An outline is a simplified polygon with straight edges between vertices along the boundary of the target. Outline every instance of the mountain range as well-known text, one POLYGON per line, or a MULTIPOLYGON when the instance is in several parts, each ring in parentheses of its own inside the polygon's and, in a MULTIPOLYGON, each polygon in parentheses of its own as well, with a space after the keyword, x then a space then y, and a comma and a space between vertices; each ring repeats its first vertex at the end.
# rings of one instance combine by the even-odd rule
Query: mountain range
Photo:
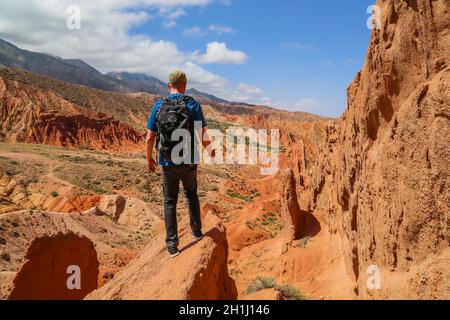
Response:
MULTIPOLYGON (((21 68, 29 71, 74 84, 83 85, 102 90, 126 93, 144 92, 156 95, 160 95, 165 96, 168 92, 165 83, 155 77, 141 73, 119 72, 102 73, 92 66, 80 59, 65 59, 47 54, 24 50, 4 40, 0 39, 0 65, 11 68, 21 68)), ((202 102, 229 103, 228 101, 194 89, 189 89, 186 93, 202 102)))

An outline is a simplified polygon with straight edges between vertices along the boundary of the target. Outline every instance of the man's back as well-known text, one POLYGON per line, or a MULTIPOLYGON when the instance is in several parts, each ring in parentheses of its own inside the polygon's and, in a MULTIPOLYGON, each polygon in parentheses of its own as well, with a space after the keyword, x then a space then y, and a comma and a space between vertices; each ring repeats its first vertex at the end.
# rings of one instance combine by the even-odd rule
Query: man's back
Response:
MULTIPOLYGON (((200 128, 206 128, 206 123, 201 106, 196 100, 190 97, 184 95, 180 93, 173 93, 168 96, 168 100, 178 100, 180 101, 184 99, 186 102, 186 106, 189 112, 190 119, 193 123, 197 122, 200 124, 200 128), (188 99, 184 98, 188 97, 188 99)), ((159 99, 155 104, 152 110, 152 112, 147 125, 148 130, 160 134, 161 129, 158 125, 158 112, 160 108, 164 105, 165 101, 164 99, 159 99)), ((164 167, 170 167, 177 165, 168 159, 161 153, 159 155, 159 163, 164 167)), ((190 138, 195 139, 195 136, 190 138)), ((195 134, 192 131, 191 134, 195 134)), ((194 152, 196 150, 191 150, 194 152)))

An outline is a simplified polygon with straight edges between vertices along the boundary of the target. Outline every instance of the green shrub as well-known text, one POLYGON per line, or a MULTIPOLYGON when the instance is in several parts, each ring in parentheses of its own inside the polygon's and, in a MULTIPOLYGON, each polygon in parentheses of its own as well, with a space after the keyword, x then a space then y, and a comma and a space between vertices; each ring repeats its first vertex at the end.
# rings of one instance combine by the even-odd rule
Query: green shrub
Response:
POLYGON ((306 300, 306 298, 300 291, 300 290, 295 287, 288 285, 276 285, 275 288, 278 292, 280 292, 284 299, 289 300, 306 300))
POLYGON ((59 195, 58 192, 54 191, 53 190, 50 194, 51 196, 55 198, 59 195))
POLYGON ((236 192, 231 192, 233 193, 229 193, 228 196, 232 198, 244 201, 250 203, 248 202, 252 202, 252 199, 249 197, 247 197, 236 192))
POLYGON ((276 284, 275 279, 276 278, 270 277, 257 277, 256 279, 251 282, 246 290, 246 293, 249 294, 262 290, 267 289, 274 288, 276 284))
POLYGON ((280 285, 276 284, 275 278, 271 277, 262 277, 258 276, 257 278, 250 283, 246 290, 246 294, 250 294, 266 289, 274 289, 280 293, 285 300, 306 300, 306 298, 300 291, 300 290, 293 286, 284 284, 280 285))
POLYGON ((87 189, 97 194, 106 194, 109 192, 103 189, 99 186, 94 184, 89 184, 87 187, 87 189))

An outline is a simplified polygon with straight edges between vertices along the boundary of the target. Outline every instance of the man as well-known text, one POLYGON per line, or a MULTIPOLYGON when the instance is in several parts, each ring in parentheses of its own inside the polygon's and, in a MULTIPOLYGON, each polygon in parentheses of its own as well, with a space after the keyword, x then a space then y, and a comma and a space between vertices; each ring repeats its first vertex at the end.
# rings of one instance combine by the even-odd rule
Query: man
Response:
MULTIPOLYGON (((198 241, 203 240, 202 225, 200 211, 200 205, 197 190, 197 165, 190 161, 186 161, 189 163, 175 164, 167 153, 163 153, 160 149, 158 162, 163 168, 164 217, 166 228, 166 240, 167 250, 171 257, 173 258, 179 255, 178 247, 179 243, 177 223, 177 206, 180 180, 182 182, 189 207, 190 223, 193 237, 198 241)), ((157 138, 162 139, 168 135, 163 132, 162 118, 161 114, 163 110, 170 112, 180 104, 188 111, 190 128, 193 128, 193 121, 201 123, 201 128, 198 133, 203 145, 208 151, 212 159, 215 155, 215 152, 211 150, 210 142, 206 134, 206 122, 200 104, 190 97, 185 96, 187 84, 187 77, 184 72, 176 70, 169 75, 168 87, 170 94, 167 99, 161 99, 155 104, 148 122, 147 147, 147 156, 148 168, 150 172, 155 172, 157 163, 153 157, 153 151, 157 138)), ((196 150, 189 150, 193 153, 196 150)), ((194 148, 191 144, 190 148, 194 148)))

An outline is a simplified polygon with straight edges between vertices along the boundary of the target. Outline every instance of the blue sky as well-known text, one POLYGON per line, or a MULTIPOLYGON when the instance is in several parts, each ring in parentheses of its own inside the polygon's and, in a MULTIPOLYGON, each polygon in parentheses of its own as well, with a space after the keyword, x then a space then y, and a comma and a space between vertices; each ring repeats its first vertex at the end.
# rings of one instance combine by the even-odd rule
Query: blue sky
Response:
POLYGON ((103 72, 124 71, 145 73, 165 80, 169 72, 175 68, 184 69, 188 74, 191 86, 229 100, 268 105, 293 111, 304 111, 329 116, 339 116, 346 108, 346 89, 363 65, 370 35, 367 23, 369 16, 367 9, 373 0, 348 0, 342 1, 318 0, 314 1, 298 0, 102 0, 56 0, 50 1, 32 0, 10 1, 0 0, 0 37, 25 49, 53 54, 61 57, 82 59, 103 72), (70 27, 77 18, 80 22, 77 28, 70 27))
POLYGON ((136 28, 131 32, 148 34, 155 38, 176 42, 182 51, 192 51, 202 47, 212 41, 225 42, 229 48, 245 52, 248 56, 247 63, 240 65, 209 65, 207 69, 235 82, 248 83, 259 88, 279 106, 291 110, 304 110, 329 116, 339 116, 346 108, 346 89, 364 62, 371 31, 365 26, 369 16, 366 11, 373 1, 363 0, 349 0, 337 2, 328 0, 310 1, 288 0, 279 1, 269 0, 260 1, 250 0, 235 0, 229 5, 217 3, 201 8, 186 8, 186 15, 179 18, 175 27, 169 29, 164 26, 164 18, 150 21, 136 28), (210 24, 230 28, 232 32, 220 34, 208 31, 210 24), (202 31, 194 35, 188 35, 186 30, 198 26, 202 31))

